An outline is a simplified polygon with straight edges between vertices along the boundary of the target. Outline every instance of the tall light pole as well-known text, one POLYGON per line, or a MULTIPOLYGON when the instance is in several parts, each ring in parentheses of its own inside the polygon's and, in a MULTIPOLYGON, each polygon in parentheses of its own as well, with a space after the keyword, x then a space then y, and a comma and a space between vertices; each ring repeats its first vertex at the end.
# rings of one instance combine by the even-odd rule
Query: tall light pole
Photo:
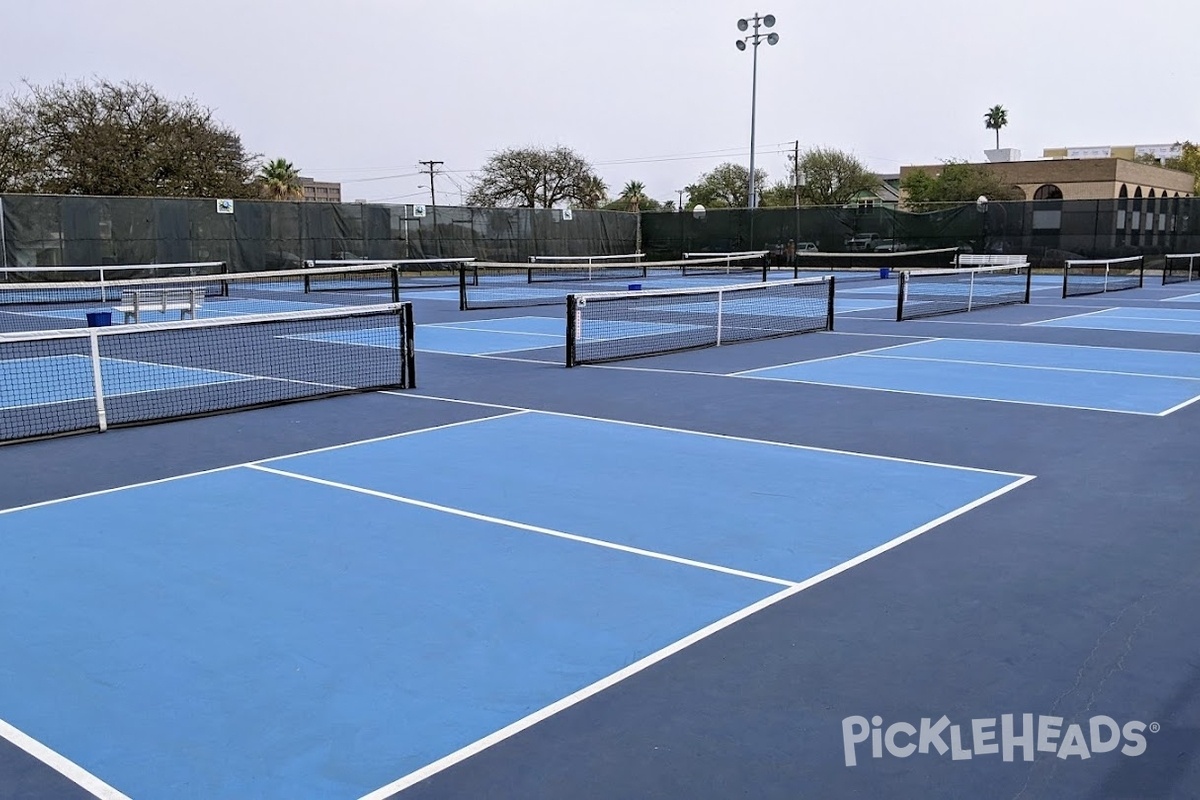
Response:
POLYGON ((753 209, 757 207, 757 199, 755 181, 755 131, 757 76, 757 48, 763 39, 770 45, 776 45, 779 39, 778 34, 773 32, 766 34, 760 32, 760 28, 770 28, 774 26, 776 19, 771 13, 760 17, 757 12, 749 19, 739 19, 737 25, 739 30, 744 32, 753 27, 753 32, 735 43, 739 50, 744 51, 749 41, 753 48, 752 99, 749 190, 749 208, 753 209))

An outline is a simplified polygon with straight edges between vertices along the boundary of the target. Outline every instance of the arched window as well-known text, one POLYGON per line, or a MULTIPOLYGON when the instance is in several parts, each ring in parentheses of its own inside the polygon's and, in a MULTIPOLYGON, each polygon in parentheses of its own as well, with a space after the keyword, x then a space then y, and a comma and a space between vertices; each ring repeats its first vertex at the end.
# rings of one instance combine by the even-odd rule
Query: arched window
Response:
POLYGON ((1156 196, 1156 192, 1154 188, 1150 188, 1148 196, 1150 199, 1154 199, 1156 196))
POLYGON ((1119 191, 1118 196, 1120 198, 1127 198, 1129 193, 1128 194, 1128 189, 1126 184, 1122 184, 1119 191))
POLYGON ((1134 245, 1140 245, 1141 241, 1142 216, 1143 200, 1143 191, 1140 186, 1135 189, 1131 218, 1131 228, 1132 234, 1130 243, 1134 245))
POLYGON ((1136 188, 1134 195, 1135 198, 1142 198, 1143 196, 1142 188, 1140 186, 1136 188))
POLYGON ((1063 200, 1063 194, 1060 188, 1052 184, 1046 184, 1041 186, 1035 191, 1033 200, 1063 200))
POLYGON ((1013 199, 1016 200, 1023 201, 1027 199, 1026 192, 1021 187, 1016 185, 1012 185, 1011 189, 1013 193, 1013 199))

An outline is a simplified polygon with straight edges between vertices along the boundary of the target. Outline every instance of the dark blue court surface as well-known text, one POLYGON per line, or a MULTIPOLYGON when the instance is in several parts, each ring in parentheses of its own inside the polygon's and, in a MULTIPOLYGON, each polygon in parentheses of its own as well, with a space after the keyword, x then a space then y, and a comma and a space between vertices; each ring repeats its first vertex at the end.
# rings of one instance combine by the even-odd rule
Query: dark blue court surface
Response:
MULTIPOLYGON (((415 291, 419 389, 357 395, 0 448, 0 565, 0 798, 572 798, 940 798, 1200 798, 1200 545, 1195 465, 1200 443, 1200 355, 1175 325, 1189 320, 1156 289, 1064 301, 1049 290, 1032 304, 918 322, 886 322, 897 284, 882 280, 839 298, 836 330, 570 370, 563 368, 564 307, 466 312, 415 291)), ((93 377, 86 357, 2 361, 0 411, 88 398, 93 377)), ((104 382, 118 394, 168 384, 177 392, 247 376, 140 361, 101 359, 104 382)), ((388 351, 401 343, 396 330, 334 328, 287 338, 388 351)), ((581 337, 657 335, 688 322, 649 321, 645 328, 586 326, 581 337)))

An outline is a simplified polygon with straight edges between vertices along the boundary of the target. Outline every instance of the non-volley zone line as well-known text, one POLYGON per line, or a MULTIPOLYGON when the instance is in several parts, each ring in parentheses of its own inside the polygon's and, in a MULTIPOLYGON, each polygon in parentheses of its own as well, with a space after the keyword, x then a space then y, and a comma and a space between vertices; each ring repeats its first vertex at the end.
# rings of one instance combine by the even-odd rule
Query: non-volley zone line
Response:
POLYGON ((736 377, 973 400, 979 400, 1142 415, 1165 416, 1200 400, 1200 354, 1191 353, 991 340, 930 339, 873 350, 737 372, 736 377))
POLYGON ((1200 310, 1153 307, 1116 307, 1103 309, 1037 322, 1026 323, 1033 326, 1057 327, 1164 334, 1200 335, 1200 310))

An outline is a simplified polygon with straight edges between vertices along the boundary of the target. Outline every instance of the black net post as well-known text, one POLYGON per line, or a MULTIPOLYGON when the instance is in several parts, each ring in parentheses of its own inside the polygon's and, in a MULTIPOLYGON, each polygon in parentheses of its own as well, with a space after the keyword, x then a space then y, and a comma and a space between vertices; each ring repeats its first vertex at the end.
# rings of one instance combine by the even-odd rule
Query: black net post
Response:
POLYGON ((827 310, 827 331, 834 331, 835 309, 835 284, 836 280, 835 276, 829 276, 829 288, 827 310))
POLYGON ((1031 301, 1032 283, 1032 264, 1025 264, 1025 277, 1026 275, 1025 291, 1023 303, 1028 305, 1031 301))
POLYGON ((461 264, 459 270, 459 299, 460 303, 459 308, 460 311, 466 311, 468 307, 467 288, 467 283, 466 264, 461 264))
POLYGON ((900 322, 904 320, 904 303, 908 280, 908 273, 901 271, 899 275, 898 286, 896 322, 900 322))
POLYGON ((577 332, 577 302, 575 294, 567 295, 566 340, 565 339, 566 366, 568 368, 575 366, 575 344, 577 332))
POLYGON ((1142 288, 1144 286, 1145 264, 1145 257, 1144 255, 1140 257, 1139 265, 1138 284, 1138 288, 1142 288))
POLYGON ((1069 289, 1068 285, 1070 265, 1067 261, 1063 268, 1062 298, 1067 298, 1069 289))
POLYGON ((402 351, 402 364, 401 387, 405 389, 411 389, 416 387, 415 367, 415 328, 411 303, 405 303, 400 310, 400 332, 402 351))
POLYGON ((396 303, 400 302, 400 282, 399 277, 401 268, 398 266, 393 266, 389 271, 391 298, 392 302, 396 303))

